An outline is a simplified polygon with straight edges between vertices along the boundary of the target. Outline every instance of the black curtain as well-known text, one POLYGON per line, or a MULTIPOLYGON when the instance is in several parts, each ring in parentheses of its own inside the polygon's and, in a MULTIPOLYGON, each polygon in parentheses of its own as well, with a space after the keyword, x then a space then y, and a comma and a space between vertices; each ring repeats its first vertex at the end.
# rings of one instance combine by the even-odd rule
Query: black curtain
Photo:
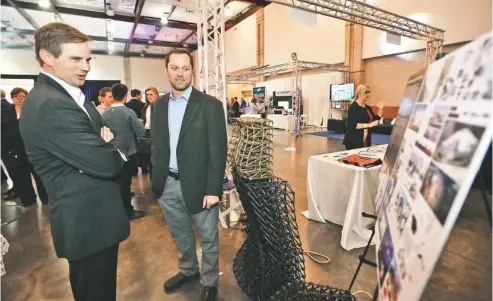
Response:
POLYGON ((98 80, 86 80, 84 85, 80 87, 85 96, 87 102, 88 101, 92 101, 97 105, 99 105, 98 96, 100 89, 104 88, 105 87, 110 87, 115 84, 122 82, 119 80, 108 81, 98 80))

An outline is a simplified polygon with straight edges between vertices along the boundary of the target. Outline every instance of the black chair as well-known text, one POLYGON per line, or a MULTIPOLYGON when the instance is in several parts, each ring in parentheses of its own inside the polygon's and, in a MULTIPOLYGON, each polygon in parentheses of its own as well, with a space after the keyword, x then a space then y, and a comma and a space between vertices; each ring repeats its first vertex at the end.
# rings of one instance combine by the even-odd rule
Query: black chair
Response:
POLYGON ((252 300, 259 301, 317 300, 352 301, 356 300, 349 291, 342 290, 305 282, 305 269, 304 256, 295 216, 294 193, 287 181, 277 178, 248 181, 235 177, 235 182, 244 208, 248 218, 246 227, 247 239, 238 252, 234 260, 233 270, 238 283, 242 289, 252 300))

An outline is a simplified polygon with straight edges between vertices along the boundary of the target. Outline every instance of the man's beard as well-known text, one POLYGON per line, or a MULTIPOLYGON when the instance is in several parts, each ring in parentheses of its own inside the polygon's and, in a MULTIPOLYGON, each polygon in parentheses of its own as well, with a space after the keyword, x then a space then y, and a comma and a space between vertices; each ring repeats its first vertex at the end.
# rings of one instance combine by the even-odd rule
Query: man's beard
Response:
POLYGON ((171 83, 172 88, 176 90, 177 91, 185 91, 191 84, 191 82, 184 82, 184 86, 180 86, 180 87, 171 82, 170 85, 171 83))

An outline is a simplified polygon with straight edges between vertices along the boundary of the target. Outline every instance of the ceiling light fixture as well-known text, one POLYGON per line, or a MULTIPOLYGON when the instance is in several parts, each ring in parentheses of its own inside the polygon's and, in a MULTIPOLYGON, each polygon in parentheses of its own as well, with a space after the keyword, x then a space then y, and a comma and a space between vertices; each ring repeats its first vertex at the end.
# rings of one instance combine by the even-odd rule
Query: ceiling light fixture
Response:
POLYGON ((38 4, 39 4, 40 7, 45 8, 49 8, 51 5, 50 1, 48 0, 39 0, 38 4))
POLYGON ((161 20, 161 24, 168 24, 169 19, 168 21, 168 19, 169 15, 165 14, 163 14, 163 16, 161 20))
POLYGON ((106 14, 111 17, 113 17, 115 14, 113 8, 112 9, 111 5, 107 5, 106 14))
POLYGON ((232 11, 229 7, 228 5, 225 9, 225 14, 227 17, 231 17, 232 15, 232 11))

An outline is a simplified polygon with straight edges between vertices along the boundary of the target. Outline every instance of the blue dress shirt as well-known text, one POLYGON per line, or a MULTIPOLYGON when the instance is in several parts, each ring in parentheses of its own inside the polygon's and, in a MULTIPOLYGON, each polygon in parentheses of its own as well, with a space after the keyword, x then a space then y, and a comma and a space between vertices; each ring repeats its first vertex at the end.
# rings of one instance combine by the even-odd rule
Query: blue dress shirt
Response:
POLYGON ((192 85, 185 90, 181 96, 176 99, 173 94, 173 92, 171 92, 169 97, 168 114, 169 131, 170 143, 170 160, 169 169, 170 171, 178 173, 179 171, 176 152, 181 128, 183 119, 185 112, 192 90, 192 85))

